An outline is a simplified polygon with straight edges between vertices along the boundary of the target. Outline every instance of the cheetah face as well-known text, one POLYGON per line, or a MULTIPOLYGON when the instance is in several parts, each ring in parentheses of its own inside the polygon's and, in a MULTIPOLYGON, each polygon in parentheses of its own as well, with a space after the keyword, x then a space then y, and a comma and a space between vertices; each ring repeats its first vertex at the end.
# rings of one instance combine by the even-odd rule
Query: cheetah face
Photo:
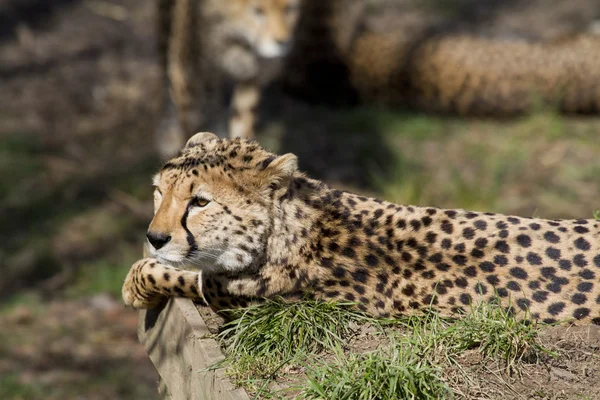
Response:
POLYGON ((299 17, 300 9, 300 0, 246 0, 239 6, 245 9, 242 13, 244 17, 240 22, 240 30, 243 36, 260 56, 266 58, 272 58, 281 57, 287 54, 292 45, 295 28, 299 17))
POLYGON ((270 233, 274 198, 268 192, 278 185, 286 182, 296 169, 296 157, 292 155, 276 157, 265 151, 252 142, 223 140, 209 133, 201 133, 191 138, 180 156, 168 162, 154 179, 154 216, 147 233, 151 255, 161 262, 175 266, 194 266, 208 272, 235 272, 259 265, 264 262, 266 248, 270 233), (251 142, 253 151, 246 149, 251 142))

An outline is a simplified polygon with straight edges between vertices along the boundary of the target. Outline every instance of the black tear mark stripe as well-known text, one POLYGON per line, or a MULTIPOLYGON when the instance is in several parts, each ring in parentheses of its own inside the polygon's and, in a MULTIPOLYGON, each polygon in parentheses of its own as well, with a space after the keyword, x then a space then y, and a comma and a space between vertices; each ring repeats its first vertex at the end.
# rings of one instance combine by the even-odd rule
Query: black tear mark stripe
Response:
POLYGON ((193 235, 187 226, 187 220, 189 212, 193 199, 188 205, 183 215, 181 220, 181 224, 183 228, 186 232, 186 236, 189 247, 186 258, 190 257, 192 253, 198 250, 198 248, 193 235))

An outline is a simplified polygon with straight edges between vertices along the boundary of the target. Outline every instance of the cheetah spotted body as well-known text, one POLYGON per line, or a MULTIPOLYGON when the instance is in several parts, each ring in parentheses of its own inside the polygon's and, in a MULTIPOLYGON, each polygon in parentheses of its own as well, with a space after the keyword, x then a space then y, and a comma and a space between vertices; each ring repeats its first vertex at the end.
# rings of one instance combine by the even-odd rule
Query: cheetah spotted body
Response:
POLYGON ((123 288, 124 303, 140 308, 152 307, 167 296, 184 296, 207 302, 215 310, 243 306, 255 299, 279 295, 293 297, 309 292, 320 298, 356 302, 358 308, 374 316, 386 317, 434 307, 446 316, 468 310, 472 301, 497 299, 523 310, 529 310, 534 318, 548 322, 570 320, 600 324, 600 222, 593 220, 548 220, 507 216, 498 214, 398 205, 333 189, 298 172, 294 155, 274 156, 252 141, 219 139, 210 133, 199 133, 190 140, 179 156, 166 163, 156 178, 155 215, 148 232, 152 257, 135 262, 128 275, 123 288), (192 265, 200 268, 200 273, 178 269, 176 265, 192 265))

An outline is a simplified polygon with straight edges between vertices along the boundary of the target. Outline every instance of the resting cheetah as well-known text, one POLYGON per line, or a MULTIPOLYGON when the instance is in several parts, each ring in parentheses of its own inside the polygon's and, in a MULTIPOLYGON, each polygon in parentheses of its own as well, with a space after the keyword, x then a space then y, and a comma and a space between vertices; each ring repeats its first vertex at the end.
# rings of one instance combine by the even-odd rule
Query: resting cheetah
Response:
POLYGON ((571 113, 600 113, 600 74, 596 67, 600 58, 600 35, 584 34, 549 42, 532 42, 521 40, 478 37, 465 34, 433 35, 414 43, 398 40, 395 34, 364 33, 358 36, 348 59, 351 80, 363 98, 393 105, 408 106, 431 111, 456 113, 462 115, 508 115, 526 112, 538 105, 551 105, 564 112, 571 113))
POLYGON ((600 73, 597 67, 600 59, 600 36, 596 19, 600 14, 599 2, 581 0, 576 3, 557 0, 535 0, 504 2, 473 1, 457 2, 406 0, 305 0, 304 23, 299 25, 298 44, 288 59, 285 77, 286 89, 311 101, 338 104, 351 100, 429 111, 465 115, 482 115, 503 116, 535 111, 536 107, 549 106, 568 113, 600 113, 600 73), (435 2, 447 11, 452 10, 454 17, 435 6, 435 2), (552 12, 539 12, 549 8, 552 12))
POLYGON ((333 189, 297 171, 297 158, 291 154, 277 156, 266 151, 253 141, 219 139, 211 133, 199 133, 190 139, 180 155, 167 162, 155 177, 155 214, 147 234, 153 258, 142 259, 133 265, 122 288, 125 304, 139 308, 152 307, 168 296, 183 296, 205 301, 215 310, 243 306, 253 299, 278 295, 294 297, 306 293, 327 299, 356 302, 358 308, 372 315, 384 317, 406 313, 432 306, 446 316, 465 311, 473 300, 498 298, 523 310, 528 309, 534 318, 547 322, 570 320, 600 324, 600 220, 546 220, 467 211, 398 205, 333 189), (200 273, 175 268, 184 265, 198 266, 200 273))
POLYGON ((282 59, 292 47, 295 29, 300 13, 302 0, 158 0, 158 48, 165 86, 163 97, 163 116, 157 134, 158 150, 165 156, 170 156, 181 148, 186 139, 200 127, 218 122, 210 119, 220 115, 229 97, 231 106, 228 131, 231 137, 253 137, 256 108, 260 99, 260 87, 272 80, 279 72, 282 59))

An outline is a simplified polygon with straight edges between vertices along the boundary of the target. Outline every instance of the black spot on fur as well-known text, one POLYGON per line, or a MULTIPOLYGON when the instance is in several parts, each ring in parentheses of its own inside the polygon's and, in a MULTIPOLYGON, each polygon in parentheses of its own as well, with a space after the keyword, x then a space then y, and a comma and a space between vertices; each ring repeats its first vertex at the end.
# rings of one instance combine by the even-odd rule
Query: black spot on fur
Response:
POLYGON ((519 308, 524 311, 528 310, 530 306, 531 303, 530 300, 523 298, 519 298, 516 303, 519 308))
POLYGON ((532 299, 537 302, 539 303, 543 303, 547 300, 548 296, 549 293, 546 291, 537 291, 532 295, 532 299))
POLYGON ((365 294, 365 290, 364 286, 358 285, 354 285, 353 288, 357 293, 363 295, 365 294))
POLYGON ((521 246, 525 248, 527 248, 531 246, 531 240, 530 236, 523 234, 521 234, 517 236, 517 243, 521 246))
POLYGON ((469 294, 464 293, 460 295, 459 299, 462 304, 466 305, 470 305, 472 301, 471 295, 469 294))
POLYGON ((586 251, 590 250, 591 247, 589 242, 583 238, 581 237, 574 241, 575 247, 581 250, 586 251))
POLYGON ((437 269, 444 272, 449 270, 450 269, 450 265, 446 263, 438 263, 436 266, 437 269))
POLYGON ((528 275, 526 271, 522 268, 518 267, 515 267, 510 269, 510 274, 514 277, 520 279, 527 279, 528 277, 528 275))
POLYGON ((540 282, 538 281, 539 280, 529 281, 528 286, 529 288, 534 290, 539 289, 540 285, 540 282))
POLYGON ((579 276, 583 279, 590 280, 595 279, 595 275, 596 276, 594 272, 588 269, 585 269, 579 272, 579 276))
POLYGON ((454 261, 457 265, 461 265, 462 266, 466 264, 467 260, 467 258, 463 255, 456 255, 452 257, 453 263, 454 261))
POLYGON ((552 243, 558 243, 560 240, 559 236, 554 233, 550 231, 547 231, 544 235, 544 239, 549 242, 552 243))
POLYGON ((487 246, 488 240, 485 238, 478 238, 475 242, 475 246, 479 248, 484 248, 487 246))
POLYGON ((480 282, 477 282, 474 287, 475 292, 480 295, 484 295, 486 294, 488 290, 486 286, 480 282))
POLYGON ((502 255, 498 255, 494 257, 494 263, 500 266, 505 266, 508 264, 508 260, 506 256, 502 255))
MULTIPOLYGON (((451 240, 446 238, 447 239, 443 239, 441 243, 441 247, 445 250, 447 250, 451 248, 452 246, 452 242, 451 240)), ((597 261, 599 262, 598 266, 600 267, 600 259, 597 261)))
POLYGON ((554 316, 556 316, 560 314, 563 310, 565 306, 565 303, 563 302, 558 302, 551 304, 548 308, 548 313, 554 316))
POLYGON ((411 284, 409 284, 404 288, 402 289, 402 293, 407 296, 409 296, 409 297, 414 295, 415 286, 411 284))
POLYGON ((591 292, 591 291, 593 288, 593 284, 590 282, 582 282, 577 286, 577 290, 581 292, 591 292))
POLYGON ((572 295, 571 300, 574 304, 580 305, 585 303, 587 301, 587 297, 585 294, 579 293, 574 293, 576 294, 572 295))
POLYGON ((559 267, 564 270, 569 271, 571 268, 572 264, 570 260, 565 259, 561 259, 559 262, 559 267))
POLYGON ((573 264, 574 264, 579 267, 584 267, 588 264, 583 254, 578 254, 573 257, 573 264))
POLYGON ((464 288, 465 288, 468 286, 468 282, 466 278, 463 277, 455 279, 454 283, 455 283, 457 287, 464 288))
POLYGON ((531 252, 529 252, 526 257, 527 261, 532 265, 540 265, 542 264, 542 260, 540 256, 538 254, 531 252))
POLYGON ((469 227, 465 228, 464 227, 462 234, 464 238, 469 240, 475 237, 475 230, 472 228, 467 228, 469 227))
POLYGON ((509 253, 510 251, 510 247, 506 241, 502 240, 498 241, 497 241, 495 245, 495 249, 505 254, 509 253))
POLYGON ((475 258, 482 258, 486 255, 485 254, 482 250, 475 248, 471 250, 471 256, 475 258))
POLYGON ((474 222, 474 225, 476 229, 481 230, 483 231, 487 229, 487 222, 483 220, 478 220, 474 222))
POLYGON ((589 308, 581 307, 582 308, 577 308, 573 313, 573 317, 579 320, 584 318, 588 316, 590 314, 590 310, 589 308))
POLYGON ((428 232, 426 236, 425 237, 426 242, 431 243, 429 244, 433 244, 435 243, 437 238, 437 234, 433 232, 428 232))
POLYGON ((420 222, 417 220, 411 220, 410 223, 411 226, 414 231, 418 231, 421 227, 421 222, 420 222))
POLYGON ((454 230, 454 228, 452 224, 448 221, 446 219, 441 225, 441 230, 446 233, 448 234, 452 234, 454 230))
POLYGON ((369 255, 365 256, 365 261, 369 266, 374 267, 378 265, 379 261, 377 257, 373 254, 367 254, 369 255))
POLYGON ((345 247, 342 252, 341 254, 346 257, 353 258, 356 256, 355 250, 349 247, 345 247))
POLYGON ((479 264, 479 268, 483 271, 489 273, 493 272, 495 270, 495 266, 493 263, 486 261, 479 264))
POLYGON ((357 281, 362 283, 366 283, 368 278, 368 271, 365 269, 360 268, 355 271, 351 273, 352 277, 357 281))
POLYGON ((546 255, 550 258, 556 261, 560 259, 561 255, 561 253, 560 249, 555 248, 551 247, 548 247, 546 250, 546 255))
POLYGON ((494 287, 498 285, 500 281, 496 275, 489 275, 486 277, 486 281, 494 287))

